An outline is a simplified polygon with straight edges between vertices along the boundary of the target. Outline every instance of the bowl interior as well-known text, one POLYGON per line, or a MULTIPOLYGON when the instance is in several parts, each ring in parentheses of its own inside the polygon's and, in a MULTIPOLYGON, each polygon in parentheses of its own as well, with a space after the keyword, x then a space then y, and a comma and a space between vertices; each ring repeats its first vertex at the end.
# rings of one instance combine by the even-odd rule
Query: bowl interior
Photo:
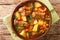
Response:
MULTIPOLYGON (((43 5, 48 9, 49 15, 51 19, 51 14, 49 10, 46 6, 46 5, 43 4, 42 2, 38 1, 25 1, 27 2, 23 2, 17 5, 17 6, 13 12, 11 19, 11 23, 12 29, 15 33, 16 35, 23 39, 27 40, 29 40, 25 38, 18 34, 17 31, 16 32, 13 22, 14 24, 14 18, 13 18, 16 11, 21 7, 27 4, 27 3, 34 2, 38 2, 42 4, 43 5)), ((49 28, 48 28, 47 32, 46 30, 45 33, 40 36, 36 38, 34 38, 35 40, 40 38, 44 36, 46 34, 49 29, 49 28)), ((50 18, 49 26, 50 28, 51 25, 51 20, 50 18)), ((32 38, 32 40, 33 40, 33 39, 32 38)))

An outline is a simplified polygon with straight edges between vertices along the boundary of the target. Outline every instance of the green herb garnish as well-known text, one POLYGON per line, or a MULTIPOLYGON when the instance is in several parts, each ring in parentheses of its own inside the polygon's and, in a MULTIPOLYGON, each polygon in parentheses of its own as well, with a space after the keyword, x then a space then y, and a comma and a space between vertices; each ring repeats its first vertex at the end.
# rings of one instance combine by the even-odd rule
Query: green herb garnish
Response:
POLYGON ((32 5, 30 8, 30 10, 33 10, 34 6, 32 5))
POLYGON ((18 28, 18 27, 15 27, 16 31, 20 30, 18 28))
POLYGON ((31 18, 33 17, 30 15, 28 16, 27 17, 27 22, 32 22, 31 18))
POLYGON ((25 27, 27 25, 25 24, 20 24, 21 27, 25 27))
POLYGON ((32 34, 31 31, 28 31, 28 34, 31 35, 32 34))

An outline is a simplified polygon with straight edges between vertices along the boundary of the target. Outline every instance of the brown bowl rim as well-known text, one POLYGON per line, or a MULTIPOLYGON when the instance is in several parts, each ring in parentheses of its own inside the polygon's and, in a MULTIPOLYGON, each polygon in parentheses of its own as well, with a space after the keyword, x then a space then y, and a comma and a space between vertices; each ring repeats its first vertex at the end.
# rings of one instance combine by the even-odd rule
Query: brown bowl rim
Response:
MULTIPOLYGON (((50 13, 49 14, 51 18, 49 27, 47 31, 45 33, 38 37, 34 39, 31 40, 34 40, 39 39, 40 38, 47 34, 47 33, 49 30, 51 26, 52 20, 51 12, 50 12, 48 8, 45 4, 38 0, 33 0, 34 3, 36 1, 42 3, 48 10, 50 13)), ((14 33, 20 38, 21 38, 16 32, 13 27, 12 24, 13 26, 12 22, 12 18, 14 13, 15 13, 16 9, 20 9, 17 7, 23 3, 25 2, 20 2, 20 4, 19 2, 13 11, 11 15, 10 22, 11 28, 14 33)), ((32 2, 30 1, 24 1, 27 2, 32 2)), ((24 38, 24 40, 28 40, 26 39, 24 38)), ((23 37, 22 38, 23 40, 23 37)))

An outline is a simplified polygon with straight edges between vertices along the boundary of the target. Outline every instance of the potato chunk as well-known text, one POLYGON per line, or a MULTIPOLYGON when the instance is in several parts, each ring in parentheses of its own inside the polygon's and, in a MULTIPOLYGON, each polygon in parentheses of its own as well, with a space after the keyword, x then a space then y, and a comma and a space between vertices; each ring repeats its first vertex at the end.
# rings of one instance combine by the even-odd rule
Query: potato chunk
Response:
POLYGON ((25 21, 27 21, 26 16, 22 16, 22 20, 25 21))
POLYGON ((44 30, 40 30, 40 33, 44 33, 44 30))
POLYGON ((44 24, 43 20, 39 20, 38 23, 39 25, 43 25, 44 24))
POLYGON ((18 12, 15 13, 16 18, 19 18, 20 17, 20 13, 18 12))
POLYGON ((27 37, 25 36, 27 35, 25 31, 24 30, 19 34, 22 35, 23 37, 27 37))
POLYGON ((34 24, 37 24, 38 23, 37 20, 34 20, 34 24))
POLYGON ((41 7, 42 6, 39 2, 35 2, 35 7, 41 7))
POLYGON ((25 5, 24 7, 19 8, 18 12, 19 10, 19 12, 23 12, 24 8, 25 10, 25 5))
POLYGON ((35 12, 33 12, 32 15, 34 18, 36 16, 35 12))
POLYGON ((34 26, 33 31, 36 32, 37 32, 38 28, 38 24, 37 24, 35 25, 34 26))

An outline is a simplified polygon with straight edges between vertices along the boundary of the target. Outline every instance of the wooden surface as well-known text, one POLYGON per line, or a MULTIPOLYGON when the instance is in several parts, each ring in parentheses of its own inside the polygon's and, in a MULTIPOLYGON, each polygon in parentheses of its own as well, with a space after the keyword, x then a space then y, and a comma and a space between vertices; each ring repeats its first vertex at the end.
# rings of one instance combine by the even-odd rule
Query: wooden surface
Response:
MULTIPOLYGON (((4 24, 3 22, 3 18, 7 15, 8 15, 13 11, 15 7, 21 0, 0 0, 0 40, 13 40, 8 30, 4 24)), ((51 27, 48 33, 42 38, 40 39, 43 40, 60 40, 60 20, 58 21, 53 25, 51 27)), ((60 0, 50 0, 51 3, 57 12, 60 17, 60 0)))

